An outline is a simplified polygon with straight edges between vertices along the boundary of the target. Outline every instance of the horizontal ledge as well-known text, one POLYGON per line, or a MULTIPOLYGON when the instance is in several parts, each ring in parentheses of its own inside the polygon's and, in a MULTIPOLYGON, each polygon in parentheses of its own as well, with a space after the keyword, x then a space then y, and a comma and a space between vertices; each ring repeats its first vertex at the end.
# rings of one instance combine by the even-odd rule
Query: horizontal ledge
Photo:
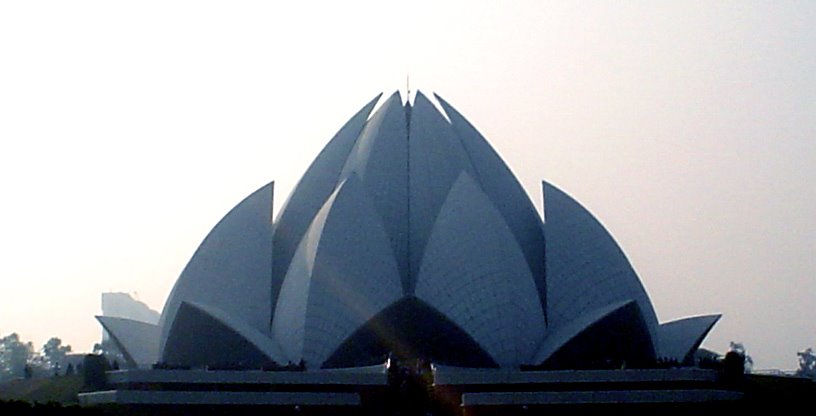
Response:
POLYGON ((614 370, 570 370, 548 371, 529 371, 493 369, 467 369, 451 367, 437 367, 434 372, 434 384, 438 386, 510 384, 584 383, 638 383, 647 382, 651 383, 676 382, 716 382, 719 376, 717 372, 712 370, 692 369, 636 369, 614 370))
POLYGON ((543 392, 506 392, 466 393, 462 394, 462 405, 466 407, 471 406, 533 405, 586 404, 638 404, 661 403, 695 403, 740 400, 744 395, 740 392, 721 390, 653 390, 587 391, 543 392))
POLYGON ((264 405, 297 406, 359 406, 361 401, 358 393, 351 393, 279 392, 227 392, 209 391, 205 392, 195 391, 150 391, 128 390, 110 390, 97 392, 79 394, 79 400, 82 405, 119 404, 136 405, 264 405))
POLYGON ((180 370, 126 370, 107 372, 108 383, 115 385, 123 385, 133 383, 186 384, 274 384, 301 385, 386 385, 388 379, 383 365, 378 368, 361 367, 360 371, 345 370, 287 371, 262 371, 258 370, 236 371, 180 370))

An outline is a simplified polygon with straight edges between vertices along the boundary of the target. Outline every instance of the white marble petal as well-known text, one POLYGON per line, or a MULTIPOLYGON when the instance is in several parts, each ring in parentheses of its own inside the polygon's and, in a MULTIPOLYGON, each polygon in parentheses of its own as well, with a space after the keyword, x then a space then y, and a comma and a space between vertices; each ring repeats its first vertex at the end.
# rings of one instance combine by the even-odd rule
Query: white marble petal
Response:
POLYGON ((677 320, 661 324, 658 329, 659 333, 659 352, 661 358, 675 360, 681 363, 686 362, 693 357, 694 352, 697 350, 709 332, 721 317, 718 313, 714 315, 697 316, 677 320))
POLYGON ((426 248, 415 291, 417 297, 443 314, 469 334, 501 367, 531 363, 536 348, 545 331, 544 317, 533 277, 522 252, 501 214, 472 178, 464 172, 458 178, 439 213, 426 248))
POLYGON ((609 233, 593 215, 567 194, 547 182, 543 182, 545 222, 547 282, 548 288, 548 324, 555 327, 563 325, 590 311, 625 300, 631 299, 636 301, 649 328, 653 343, 657 346, 657 319, 650 299, 626 256, 609 233))
POLYGON ((362 182, 352 173, 329 199, 318 214, 297 251, 282 288, 272 327, 274 335, 281 343, 288 356, 297 361, 302 358, 310 369, 320 367, 343 341, 377 313, 402 297, 402 289, 397 263, 393 255, 386 230, 362 182))
POLYGON ((274 183, 270 183, 251 194, 230 211, 210 232, 195 252, 178 279, 165 305, 160 322, 161 336, 159 350, 163 350, 170 328, 180 304, 184 301, 210 305, 226 312, 262 332, 268 332, 271 306, 270 280, 271 276, 272 226, 271 218, 274 183))
POLYGON ((133 367, 147 367, 157 362, 159 358, 159 329, 158 325, 130 319, 106 316, 96 316, 96 318, 108 333, 128 361, 128 364, 133 367))

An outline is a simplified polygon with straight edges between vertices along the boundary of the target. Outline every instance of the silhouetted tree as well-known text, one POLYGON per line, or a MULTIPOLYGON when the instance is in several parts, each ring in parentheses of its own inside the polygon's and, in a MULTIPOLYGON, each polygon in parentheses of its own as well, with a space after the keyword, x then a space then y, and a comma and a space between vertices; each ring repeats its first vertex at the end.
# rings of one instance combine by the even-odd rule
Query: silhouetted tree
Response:
POLYGON ((123 353, 119 349, 114 342, 109 339, 105 339, 100 343, 95 343, 93 347, 93 354, 99 354, 104 355, 106 359, 110 362, 117 360, 121 362, 126 361, 123 353))
POLYGON ((33 346, 30 342, 26 343, 22 342, 18 334, 13 333, 0 339, 0 380, 25 377, 26 373, 25 370, 26 366, 33 355, 33 346))
POLYGON ((799 368, 796 373, 798 375, 803 377, 807 377, 816 380, 816 355, 811 347, 797 353, 798 358, 799 362, 799 368))
POLYGON ((745 371, 745 356, 736 351, 732 350, 725 354, 723 361, 723 372, 727 381, 735 382, 740 380, 744 377, 745 371))
MULTIPOLYGON (((751 357, 747 354, 745 348, 743 344, 739 342, 735 342, 731 341, 730 344, 729 352, 733 352, 737 354, 742 357, 743 367, 742 371, 745 373, 750 373, 753 369, 753 361, 751 357)), ((728 354, 726 354, 727 359, 728 354)))
POLYGON ((71 345, 62 345, 61 339, 56 337, 51 337, 42 348, 42 354, 47 364, 55 373, 59 372, 60 366, 64 360, 66 355, 71 352, 71 345))

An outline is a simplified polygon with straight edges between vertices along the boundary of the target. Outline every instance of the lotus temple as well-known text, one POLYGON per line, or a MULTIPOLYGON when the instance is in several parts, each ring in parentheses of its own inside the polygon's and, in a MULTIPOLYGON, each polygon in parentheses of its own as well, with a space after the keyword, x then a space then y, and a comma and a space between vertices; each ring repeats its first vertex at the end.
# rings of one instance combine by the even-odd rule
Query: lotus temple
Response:
POLYGON ((427 379, 425 385, 462 409, 490 409, 494 406, 533 406, 553 403, 658 402, 735 399, 740 394, 716 387, 716 375, 693 366, 697 350, 720 316, 704 315, 660 322, 646 291, 622 249, 594 215, 562 189, 542 181, 543 217, 502 158, 469 121, 442 98, 417 93, 412 104, 398 94, 373 99, 349 119, 316 157, 278 212, 273 212, 274 181, 242 199, 211 230, 184 268, 167 300, 158 324, 104 316, 97 318, 126 359, 125 369, 107 373, 111 389, 82 395, 84 403, 269 405, 289 410, 383 408, 396 372, 414 368, 427 379))

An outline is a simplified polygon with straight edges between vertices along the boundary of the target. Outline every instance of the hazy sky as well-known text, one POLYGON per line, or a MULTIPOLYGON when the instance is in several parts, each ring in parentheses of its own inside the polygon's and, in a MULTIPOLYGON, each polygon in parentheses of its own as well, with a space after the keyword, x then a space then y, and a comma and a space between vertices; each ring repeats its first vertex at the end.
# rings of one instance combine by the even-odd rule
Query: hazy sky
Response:
POLYGON ((100 313, 101 291, 137 292, 140 299, 159 311, 182 268, 213 225, 246 194, 275 179, 278 208, 313 158, 347 119, 377 93, 404 90, 408 72, 412 88, 442 95, 476 125, 508 163, 541 209, 540 181, 545 178, 575 196, 607 226, 638 271, 662 321, 710 312, 724 315, 703 346, 725 352, 730 341, 742 341, 759 368, 796 368, 796 352, 816 342, 816 2, 599 2, 487 1, 435 2, 189 2, 163 1, 6 1, 0 7, 0 336, 15 331, 38 346, 56 335, 80 351, 89 351, 102 332, 92 315, 100 313))

